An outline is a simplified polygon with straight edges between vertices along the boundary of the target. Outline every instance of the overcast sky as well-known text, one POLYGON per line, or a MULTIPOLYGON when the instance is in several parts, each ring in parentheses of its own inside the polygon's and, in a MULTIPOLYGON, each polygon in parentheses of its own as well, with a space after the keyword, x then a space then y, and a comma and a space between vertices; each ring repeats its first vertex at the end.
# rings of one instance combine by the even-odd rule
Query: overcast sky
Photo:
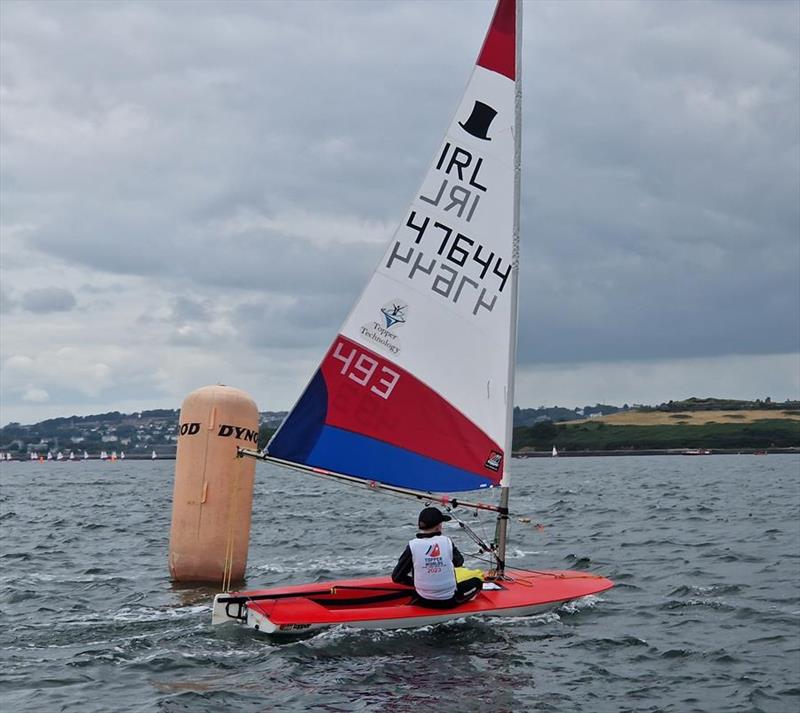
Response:
MULTIPOLYGON (((262 411, 290 408, 341 324, 404 212, 456 108, 493 10, 493 2, 3 2, 0 6, 0 197, 2 294, 0 422, 32 422, 56 416, 179 406, 186 393, 205 384, 226 383, 249 391, 262 411)), ((693 396, 800 398, 800 199, 799 106, 800 4, 796 2, 592 2, 525 2, 522 257, 517 403, 521 406, 650 403, 693 396)))

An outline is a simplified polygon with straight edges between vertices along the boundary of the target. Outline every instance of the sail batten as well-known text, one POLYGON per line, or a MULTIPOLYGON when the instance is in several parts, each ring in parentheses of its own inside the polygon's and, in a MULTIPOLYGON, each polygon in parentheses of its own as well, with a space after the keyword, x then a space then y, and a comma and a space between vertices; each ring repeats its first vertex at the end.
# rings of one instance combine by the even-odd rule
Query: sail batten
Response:
POLYGON ((440 492, 455 492, 509 485, 506 462, 510 454, 510 412, 513 407, 513 392, 518 260, 519 139, 517 19, 516 0, 500 0, 458 108, 420 186, 377 267, 301 397, 267 447, 268 455, 312 467, 347 473, 393 486, 440 492))

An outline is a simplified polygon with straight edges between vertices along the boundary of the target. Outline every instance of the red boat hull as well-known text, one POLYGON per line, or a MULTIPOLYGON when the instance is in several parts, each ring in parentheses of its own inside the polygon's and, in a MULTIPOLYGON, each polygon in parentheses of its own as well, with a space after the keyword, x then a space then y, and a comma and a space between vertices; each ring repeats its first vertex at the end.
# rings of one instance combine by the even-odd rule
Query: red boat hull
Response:
POLYGON ((213 624, 231 621, 268 633, 285 633, 300 632, 336 625, 345 625, 358 628, 400 628, 417 627, 470 616, 524 616, 552 609, 565 602, 601 592, 612 587, 613 583, 606 578, 588 573, 572 571, 533 572, 518 570, 506 570, 507 579, 497 582, 488 582, 476 598, 455 608, 444 610, 432 609, 411 604, 413 589, 393 583, 389 577, 353 579, 217 595, 214 605, 213 624))

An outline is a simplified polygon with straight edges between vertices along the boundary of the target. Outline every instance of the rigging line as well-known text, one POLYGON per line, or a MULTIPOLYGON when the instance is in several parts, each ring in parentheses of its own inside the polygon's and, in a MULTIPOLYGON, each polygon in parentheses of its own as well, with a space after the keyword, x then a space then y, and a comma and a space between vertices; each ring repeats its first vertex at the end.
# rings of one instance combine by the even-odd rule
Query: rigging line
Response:
POLYGON ((487 521, 483 520, 484 521, 480 521, 481 531, 484 540, 490 541, 491 535, 489 531, 491 527, 487 521))
POLYGON ((240 483, 240 476, 243 463, 237 459, 237 462, 233 469, 233 483, 229 483, 228 492, 227 535, 223 574, 222 585, 222 591, 230 591, 234 558, 234 540, 233 505, 237 499, 240 483))
MULTIPOLYGON (((408 496, 402 493, 391 492, 390 490, 385 492, 386 495, 400 499, 406 500, 408 496)), ((441 504, 441 499, 433 494, 430 499, 420 498, 426 503, 437 503, 441 504)))
MULTIPOLYGON (((475 543, 480 547, 483 552, 492 552, 492 547, 479 536, 463 521, 455 515, 453 513, 451 516, 475 543)), ((452 514, 452 510, 448 507, 448 509, 452 514)))
POLYGON ((495 560, 482 556, 481 557, 481 553, 469 554, 465 555, 465 557, 470 557, 470 558, 489 565, 493 565, 495 560))
POLYGON ((514 571, 518 571, 541 576, 547 576, 558 579, 602 579, 605 578, 601 575, 590 573, 580 574, 570 571, 568 576, 561 572, 544 571, 528 569, 514 566, 510 568, 512 572, 514 571))

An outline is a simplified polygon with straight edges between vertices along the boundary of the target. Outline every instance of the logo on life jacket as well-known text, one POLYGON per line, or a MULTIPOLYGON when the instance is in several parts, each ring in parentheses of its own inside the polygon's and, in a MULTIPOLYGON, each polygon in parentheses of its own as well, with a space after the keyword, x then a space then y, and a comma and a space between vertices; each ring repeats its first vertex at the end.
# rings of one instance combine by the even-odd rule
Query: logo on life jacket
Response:
POLYGON ((440 549, 438 543, 433 544, 435 545, 430 546, 426 552, 426 556, 433 558, 441 557, 440 549))

